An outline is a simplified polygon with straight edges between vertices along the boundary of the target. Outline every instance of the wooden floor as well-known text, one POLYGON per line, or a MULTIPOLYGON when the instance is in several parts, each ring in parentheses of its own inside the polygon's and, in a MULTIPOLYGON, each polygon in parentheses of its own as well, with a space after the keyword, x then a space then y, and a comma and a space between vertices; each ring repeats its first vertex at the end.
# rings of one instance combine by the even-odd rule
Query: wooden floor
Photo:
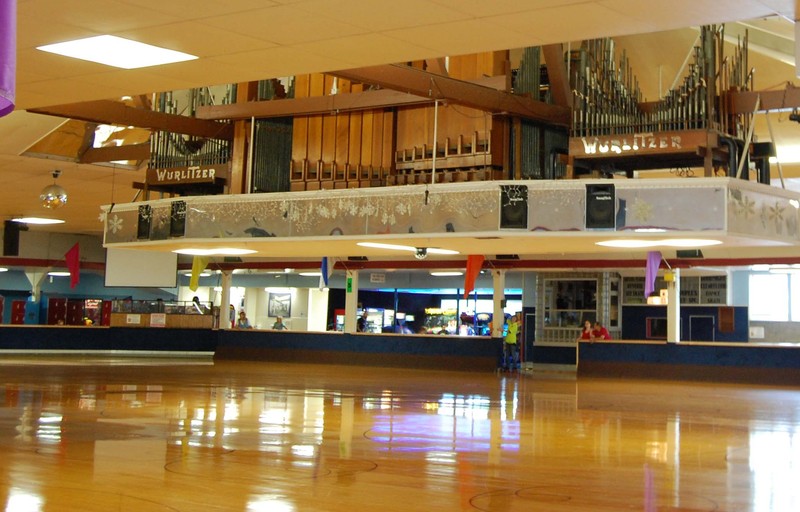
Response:
POLYGON ((31 358, 2 355, 0 361, 1 404, 0 413, 0 511, 248 511, 252 512, 373 511, 798 511, 800 506, 800 389, 666 381, 579 379, 569 374, 528 374, 463 373, 334 366, 228 362, 212 364, 210 360, 31 358))

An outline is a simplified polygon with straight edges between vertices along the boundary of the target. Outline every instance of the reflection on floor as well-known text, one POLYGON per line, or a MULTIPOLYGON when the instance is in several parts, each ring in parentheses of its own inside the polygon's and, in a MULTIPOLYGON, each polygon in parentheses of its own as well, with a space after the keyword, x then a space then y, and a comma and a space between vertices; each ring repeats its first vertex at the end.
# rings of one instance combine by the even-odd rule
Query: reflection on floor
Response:
POLYGON ((5 511, 240 511, 269 512, 314 511, 432 511, 800 510, 800 389, 636 380, 579 380, 569 374, 487 374, 333 366, 145 359, 5 358, 0 363, 0 444, 1 505, 5 511))

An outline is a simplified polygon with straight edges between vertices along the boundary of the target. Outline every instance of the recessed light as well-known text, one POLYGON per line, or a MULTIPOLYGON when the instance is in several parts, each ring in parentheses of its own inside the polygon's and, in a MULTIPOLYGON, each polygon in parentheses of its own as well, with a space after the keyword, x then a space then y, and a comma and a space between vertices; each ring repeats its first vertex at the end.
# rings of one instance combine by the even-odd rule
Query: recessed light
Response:
POLYGON ((667 239, 660 242, 663 245, 674 247, 691 248, 712 246, 722 244, 722 241, 710 239, 667 239))
POLYGON ((214 248, 210 249, 194 248, 186 248, 184 249, 178 249, 171 252, 179 254, 198 256, 231 256, 246 255, 258 252, 254 250, 235 248, 214 248))
POLYGON ((13 222, 28 224, 45 225, 56 224, 60 224, 65 222, 64 220, 47 218, 31 217, 12 218, 13 222))
POLYGON ((653 240, 623 239, 616 239, 596 242, 596 245, 607 247, 620 248, 644 248, 660 246, 683 248, 691 248, 704 247, 722 244, 722 241, 709 239, 675 239, 653 240))
POLYGON ((133 69, 198 59, 196 56, 131 40, 109 35, 102 35, 93 37, 36 47, 39 50, 125 69, 133 69))
POLYGON ((614 240, 609 240, 596 242, 596 245, 607 247, 622 248, 641 248, 652 247, 658 245, 658 241, 641 240, 631 239, 618 239, 614 240))

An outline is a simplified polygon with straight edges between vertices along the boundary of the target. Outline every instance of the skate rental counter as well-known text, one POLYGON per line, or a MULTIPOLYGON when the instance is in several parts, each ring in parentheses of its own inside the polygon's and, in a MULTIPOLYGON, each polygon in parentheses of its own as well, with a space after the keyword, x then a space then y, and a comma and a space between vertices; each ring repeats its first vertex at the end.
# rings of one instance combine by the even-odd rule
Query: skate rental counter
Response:
POLYGON ((691 342, 669 343, 662 341, 615 341, 582 342, 578 343, 577 372, 579 377, 593 377, 662 379, 800 385, 800 344, 767 344, 747 342, 691 342))

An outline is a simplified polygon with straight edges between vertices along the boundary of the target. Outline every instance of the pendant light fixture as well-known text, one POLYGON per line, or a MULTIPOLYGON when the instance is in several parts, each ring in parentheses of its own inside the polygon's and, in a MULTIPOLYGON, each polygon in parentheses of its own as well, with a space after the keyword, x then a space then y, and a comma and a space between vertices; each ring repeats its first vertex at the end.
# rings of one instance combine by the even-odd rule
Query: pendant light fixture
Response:
POLYGON ((55 183, 44 188, 40 194, 40 198, 41 204, 44 208, 51 209, 59 208, 65 205, 67 201, 67 193, 65 189, 57 184, 55 180, 60 176, 61 172, 60 170, 54 170, 52 174, 55 183))

